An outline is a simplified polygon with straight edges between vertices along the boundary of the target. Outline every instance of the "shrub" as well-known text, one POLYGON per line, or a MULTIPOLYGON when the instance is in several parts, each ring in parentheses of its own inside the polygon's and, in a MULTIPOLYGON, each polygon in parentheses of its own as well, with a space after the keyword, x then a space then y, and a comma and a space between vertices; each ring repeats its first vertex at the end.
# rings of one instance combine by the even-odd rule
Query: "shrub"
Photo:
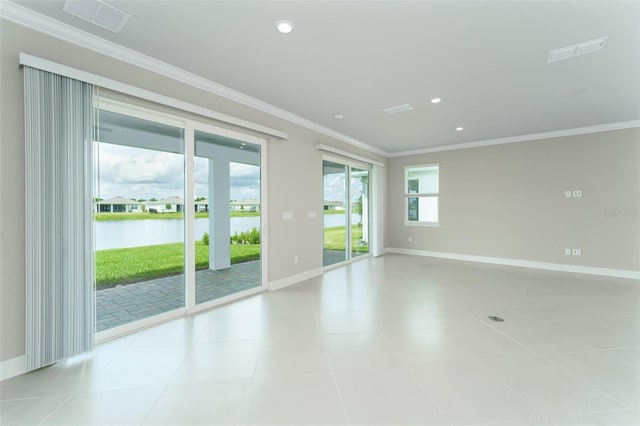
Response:
POLYGON ((237 231, 232 237, 231 235, 230 240, 231 244, 260 244, 260 231, 254 227, 251 231, 247 231, 239 233, 237 231))
POLYGON ((203 234, 202 241, 203 244, 208 246, 209 244, 209 234, 206 232, 203 234))

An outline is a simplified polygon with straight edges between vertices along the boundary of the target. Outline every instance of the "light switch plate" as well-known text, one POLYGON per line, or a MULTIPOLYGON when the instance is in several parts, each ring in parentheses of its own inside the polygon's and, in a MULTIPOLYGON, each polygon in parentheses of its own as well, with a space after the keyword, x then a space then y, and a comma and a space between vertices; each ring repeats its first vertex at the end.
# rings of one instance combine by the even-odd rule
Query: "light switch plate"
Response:
POLYGON ((317 215, 316 211, 310 210, 308 212, 308 218, 310 219, 314 219, 318 216, 317 215))
POLYGON ((288 211, 284 211, 282 214, 282 219, 285 220, 292 220, 293 218, 293 213, 288 211))

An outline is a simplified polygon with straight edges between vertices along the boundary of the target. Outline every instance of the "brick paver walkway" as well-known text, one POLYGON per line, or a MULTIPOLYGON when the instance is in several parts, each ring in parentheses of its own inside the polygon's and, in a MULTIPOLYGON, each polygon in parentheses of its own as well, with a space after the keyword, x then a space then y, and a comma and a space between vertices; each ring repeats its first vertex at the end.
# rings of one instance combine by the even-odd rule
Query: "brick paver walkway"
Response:
MULTIPOLYGON (((96 330, 101 331, 151 316, 184 307, 184 274, 115 287, 96 291, 96 307, 97 313, 96 330)), ((196 271, 196 303, 201 303, 259 286, 261 282, 261 260, 235 264, 226 269, 216 271, 210 270, 196 271)))

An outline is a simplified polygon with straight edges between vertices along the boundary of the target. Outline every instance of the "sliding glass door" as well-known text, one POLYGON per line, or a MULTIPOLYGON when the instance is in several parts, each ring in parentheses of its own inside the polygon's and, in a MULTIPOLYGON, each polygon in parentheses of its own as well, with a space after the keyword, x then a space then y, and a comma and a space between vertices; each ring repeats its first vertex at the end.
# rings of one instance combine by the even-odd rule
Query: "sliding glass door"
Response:
POLYGON ((323 265, 327 266, 350 260, 355 257, 369 253, 369 171, 364 168, 359 168, 333 161, 323 160, 323 167, 323 236, 323 265))
POLYGON ((265 151, 263 139, 184 118, 101 98, 94 101, 98 105, 93 169, 95 174, 94 209, 96 276, 96 331, 110 337, 135 328, 184 314, 208 304, 222 303, 236 295, 259 291, 263 284, 262 239, 262 214, 265 204, 262 199, 265 151))

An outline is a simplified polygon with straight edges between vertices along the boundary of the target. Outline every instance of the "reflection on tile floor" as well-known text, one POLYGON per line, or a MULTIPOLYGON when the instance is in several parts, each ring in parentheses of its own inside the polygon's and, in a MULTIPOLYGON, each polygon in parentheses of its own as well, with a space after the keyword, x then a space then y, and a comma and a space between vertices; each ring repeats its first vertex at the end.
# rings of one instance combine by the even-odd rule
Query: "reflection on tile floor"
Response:
POLYGON ((629 280, 388 254, 380 258, 370 258, 328 271, 323 276, 273 292, 263 293, 195 315, 173 321, 99 345, 94 355, 79 362, 60 364, 0 382, 0 425, 87 425, 107 424, 128 425, 262 424, 385 425, 602 425, 619 426, 640 424, 640 370, 638 366, 640 339, 629 319, 640 319, 640 281, 629 280), (487 316, 497 314, 506 319, 502 324, 488 321, 487 316))
MULTIPOLYGON (((98 332, 138 320, 180 308, 185 306, 184 295, 184 275, 178 275, 104 289, 96 291, 96 328, 98 332)), ((196 272, 196 304, 202 303, 260 286, 261 282, 261 260, 235 264, 228 268, 220 270, 202 270, 196 272)))

